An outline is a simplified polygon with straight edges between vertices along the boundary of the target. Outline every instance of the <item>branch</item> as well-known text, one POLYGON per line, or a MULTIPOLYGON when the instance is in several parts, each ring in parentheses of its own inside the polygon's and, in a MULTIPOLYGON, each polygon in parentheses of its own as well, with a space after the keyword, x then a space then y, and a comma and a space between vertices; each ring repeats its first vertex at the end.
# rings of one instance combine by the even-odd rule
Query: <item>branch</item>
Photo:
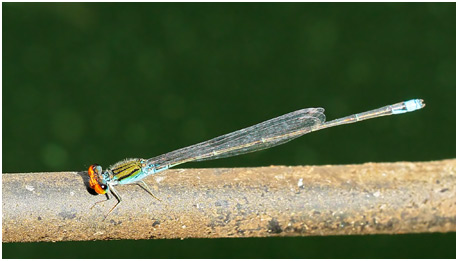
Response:
POLYGON ((92 195, 87 188, 87 172, 28 173, 4 174, 2 180, 3 189, 2 220, 3 242, 24 242, 122 239, 250 237, 285 236, 336 235, 388 234, 456 231, 456 159, 426 162, 370 163, 356 165, 299 166, 295 167, 276 166, 253 168, 187 169, 167 170, 155 176, 147 177, 145 181, 162 201, 157 201, 139 186, 117 186, 124 201, 104 220, 106 214, 117 201, 113 199, 91 208, 95 203, 107 197, 92 195))

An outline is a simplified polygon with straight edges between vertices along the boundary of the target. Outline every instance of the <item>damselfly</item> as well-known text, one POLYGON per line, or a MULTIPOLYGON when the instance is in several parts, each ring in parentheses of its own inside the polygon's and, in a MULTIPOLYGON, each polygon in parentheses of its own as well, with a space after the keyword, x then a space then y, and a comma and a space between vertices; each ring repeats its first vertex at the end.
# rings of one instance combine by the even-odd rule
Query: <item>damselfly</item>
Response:
POLYGON ((88 171, 90 187, 98 194, 107 194, 109 201, 109 190, 118 201, 108 212, 107 216, 122 202, 122 198, 114 186, 128 184, 138 184, 154 197, 159 200, 142 179, 149 176, 186 162, 210 160, 234 156, 259 150, 265 149, 285 143, 310 132, 340 125, 352 123, 378 117, 409 112, 422 109, 425 105, 422 99, 413 99, 361 113, 326 122, 323 108, 308 108, 295 111, 263 122, 207 141, 183 148, 149 159, 136 158, 123 160, 103 171, 101 166, 96 164, 90 166, 88 171))

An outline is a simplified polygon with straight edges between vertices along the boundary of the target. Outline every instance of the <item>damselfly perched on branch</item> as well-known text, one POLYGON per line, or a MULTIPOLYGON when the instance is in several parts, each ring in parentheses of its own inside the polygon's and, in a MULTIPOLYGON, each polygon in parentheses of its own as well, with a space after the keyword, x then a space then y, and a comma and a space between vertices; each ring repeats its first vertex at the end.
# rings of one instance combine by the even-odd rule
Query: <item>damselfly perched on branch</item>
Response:
POLYGON ((90 177, 89 184, 98 194, 105 194, 109 197, 109 190, 119 202, 108 212, 107 216, 123 201, 114 186, 128 184, 138 184, 156 198, 147 185, 142 179, 149 176, 186 162, 210 160, 234 156, 259 150, 265 149, 285 143, 310 132, 340 125, 352 123, 378 117, 409 112, 422 109, 425 105, 422 99, 413 99, 408 101, 402 102, 361 113, 326 122, 323 108, 308 108, 295 111, 263 122, 207 141, 173 151, 150 159, 134 158, 121 161, 103 171, 101 166, 96 164, 90 166, 88 172, 90 177))

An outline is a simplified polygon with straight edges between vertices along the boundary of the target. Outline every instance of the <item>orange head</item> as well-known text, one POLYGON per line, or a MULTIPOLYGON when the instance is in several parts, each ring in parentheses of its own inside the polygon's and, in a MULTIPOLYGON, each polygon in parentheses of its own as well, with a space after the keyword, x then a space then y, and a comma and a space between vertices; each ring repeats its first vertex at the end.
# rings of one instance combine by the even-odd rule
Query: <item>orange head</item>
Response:
POLYGON ((88 170, 89 178, 89 184, 90 186, 96 193, 101 194, 106 194, 108 190, 108 187, 104 181, 102 177, 102 167, 99 165, 95 164, 90 166, 88 170))

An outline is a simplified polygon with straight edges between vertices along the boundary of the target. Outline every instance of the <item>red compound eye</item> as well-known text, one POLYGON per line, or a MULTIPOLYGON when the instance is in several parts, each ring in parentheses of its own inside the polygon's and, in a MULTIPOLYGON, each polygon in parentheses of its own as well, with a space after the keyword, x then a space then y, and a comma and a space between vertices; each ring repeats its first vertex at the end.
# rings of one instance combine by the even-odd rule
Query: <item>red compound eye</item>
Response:
POLYGON ((89 178, 89 184, 90 186, 96 193, 101 194, 105 194, 107 191, 107 186, 99 181, 99 174, 101 174, 102 169, 100 165, 94 164, 95 165, 91 165, 88 170, 89 178))

